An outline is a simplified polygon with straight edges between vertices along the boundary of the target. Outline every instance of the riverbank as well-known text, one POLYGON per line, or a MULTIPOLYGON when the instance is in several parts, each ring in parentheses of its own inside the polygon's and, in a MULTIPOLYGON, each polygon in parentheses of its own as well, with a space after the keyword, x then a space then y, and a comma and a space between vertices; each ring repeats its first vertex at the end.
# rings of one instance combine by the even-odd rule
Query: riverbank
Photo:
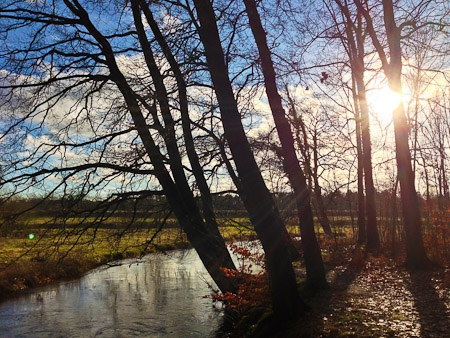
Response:
MULTIPOLYGON (((396 261, 385 255, 374 256, 368 255, 351 245, 351 238, 320 239, 331 289, 312 295, 303 290, 305 273, 302 262, 295 262, 294 267, 303 299, 311 306, 311 310, 298 320, 282 324, 271 319, 270 302, 266 306, 254 307, 234 318, 233 328, 224 335, 227 337, 360 337, 364 338, 379 337, 424 337, 435 338, 448 336, 447 329, 450 325, 450 268, 435 268, 429 271, 413 273, 407 271, 400 263, 405 257, 396 256, 396 261)), ((60 262, 40 256, 35 252, 29 259, 24 257, 14 267, 24 272, 10 272, 11 284, 17 286, 21 283, 37 283, 33 286, 46 284, 54 280, 78 277, 99 264, 97 260, 103 256, 106 261, 128 257, 127 254, 137 258, 143 247, 131 245, 140 237, 148 234, 140 231, 129 237, 124 236, 122 243, 113 251, 105 236, 112 233, 106 230, 95 235, 103 238, 102 244, 98 243, 92 246, 97 250, 81 252, 74 249, 60 262), (115 252, 113 256, 105 254, 115 252)), ((178 229, 167 229, 167 232, 160 233, 153 246, 148 246, 147 250, 168 250, 189 246, 178 229)), ((220 229, 228 241, 240 241, 253 238, 254 234, 240 229, 224 227, 220 229)), ((15 240, 29 248, 30 241, 23 239, 8 239, 15 240)), ((202 291, 196 299, 207 295, 209 291, 202 291)), ((13 250, 13 243, 9 242, 9 248, 13 250)), ((4 247, 0 246, 0 252, 5 252, 4 247)), ((0 239, 0 244, 5 243, 5 239, 0 239)), ((148 292, 147 285, 143 290, 148 292)), ((86 251, 89 247, 82 246, 86 251)), ((40 246, 35 245, 35 251, 40 246)))
MULTIPOLYGON (((154 229, 135 230, 126 232, 115 229, 90 229, 80 232, 70 228, 63 230, 37 230, 31 235, 9 238, 0 237, 0 300, 7 298, 27 289, 48 284, 60 280, 77 278, 89 271, 99 266, 116 260, 128 258, 138 258, 150 253, 189 248, 191 247, 184 234, 178 228, 169 228, 158 231, 154 229)), ((220 231, 227 242, 250 240, 255 238, 254 232, 242 227, 220 227, 220 231)))
POLYGON ((212 281, 195 251, 191 249, 146 255, 142 260, 126 259, 107 266, 103 266, 93 270, 79 278, 55 283, 23 292, 20 296, 7 299, 0 303, 0 337, 156 337, 163 338, 184 337, 199 338, 212 337, 222 322, 223 313, 221 308, 213 306, 211 300, 203 297, 211 292, 210 285, 212 281))

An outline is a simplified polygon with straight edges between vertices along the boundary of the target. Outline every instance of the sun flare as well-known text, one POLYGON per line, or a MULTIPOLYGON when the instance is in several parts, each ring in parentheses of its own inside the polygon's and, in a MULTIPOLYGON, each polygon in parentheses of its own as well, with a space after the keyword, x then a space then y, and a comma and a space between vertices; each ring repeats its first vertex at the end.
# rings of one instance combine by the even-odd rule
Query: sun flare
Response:
POLYGON ((381 122, 388 123, 392 120, 392 113, 395 108, 399 105, 402 100, 402 94, 392 91, 388 86, 384 86, 378 89, 374 89, 368 92, 367 96, 367 100, 370 110, 381 122))

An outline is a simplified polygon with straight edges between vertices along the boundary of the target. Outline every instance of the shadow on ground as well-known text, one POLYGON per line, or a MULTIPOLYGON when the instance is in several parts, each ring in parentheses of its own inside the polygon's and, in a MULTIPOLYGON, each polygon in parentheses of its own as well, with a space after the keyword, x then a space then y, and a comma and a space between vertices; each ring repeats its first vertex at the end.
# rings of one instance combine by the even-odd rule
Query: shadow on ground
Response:
POLYGON ((409 274, 409 279, 406 284, 414 299, 414 304, 418 314, 420 325, 420 329, 421 337, 439 338, 446 337, 450 337, 450 324, 448 307, 445 303, 444 290, 440 290, 436 288, 434 281, 438 280, 436 277, 436 272, 430 271, 425 271, 423 272, 415 272, 409 274), (441 297, 438 293, 441 292, 441 297))

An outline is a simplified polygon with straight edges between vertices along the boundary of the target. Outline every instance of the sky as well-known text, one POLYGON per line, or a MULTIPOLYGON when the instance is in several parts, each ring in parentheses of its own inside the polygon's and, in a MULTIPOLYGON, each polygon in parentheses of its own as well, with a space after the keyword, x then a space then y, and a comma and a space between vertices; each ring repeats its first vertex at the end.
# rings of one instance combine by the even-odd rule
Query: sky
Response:
MULTIPOLYGON (((114 86, 105 85, 98 94, 91 95, 89 100, 80 99, 93 88, 88 85, 75 88, 71 92, 38 104, 39 96, 48 98, 77 80, 61 80, 58 85, 52 85, 39 92, 34 88, 25 89, 15 93, 14 99, 3 97, 0 133, 4 134, 11 123, 29 114, 24 124, 19 125, 7 136, 2 139, 3 156, 2 168, 15 169, 7 175, 28 174, 36 170, 64 166, 69 167, 98 160, 121 164, 137 163, 142 168, 152 168, 147 159, 137 156, 143 150, 134 130, 116 137, 108 143, 108 138, 87 145, 69 146, 69 143, 82 143, 109 133, 126 129, 132 125, 121 98, 114 86)), ((304 115, 312 133, 315 129, 319 133, 320 147, 321 182, 325 192, 338 188, 345 189, 356 189, 356 150, 350 146, 356 142, 352 134, 354 128, 350 100, 346 102, 348 91, 317 81, 317 75, 324 71, 336 78, 349 79, 348 72, 343 67, 337 77, 332 74, 332 68, 318 68, 301 76, 286 75, 289 90, 301 109, 310 111, 304 115), (332 103, 331 99, 345 107, 345 110, 332 103)), ((388 90, 383 76, 379 72, 366 75, 369 89, 368 99, 371 110, 371 123, 374 163, 377 188, 381 190, 391 187, 395 169, 394 148, 391 109, 399 97, 388 90)), ((103 197, 113 191, 153 188, 158 188, 156 181, 146 176, 125 174, 107 177, 114 172, 109 169, 100 168, 90 174, 81 173, 73 175, 59 190, 62 194, 65 188, 92 189, 96 191, 95 198, 103 197), (87 178, 90 184, 83 186, 87 178)), ((51 59, 47 54, 37 65, 29 61, 30 68, 20 69, 21 76, 15 76, 18 70, 4 53, 10 48, 15 48, 29 40, 29 33, 35 29, 27 27, 11 32, 2 50, 1 83, 8 85, 13 77, 17 83, 31 83, 49 78, 52 73, 62 70, 50 65, 51 59)), ((243 120, 248 136, 256 139, 272 130, 274 125, 263 88, 253 80, 240 90, 241 103, 251 110, 251 114, 246 114, 243 120)), ((432 55, 430 64, 440 73, 424 71, 421 75, 434 80, 421 91, 420 100, 423 111, 420 115, 420 122, 427 123, 426 105, 434 98, 435 87, 448 86, 448 59, 432 55)), ((149 85, 143 57, 129 49, 117 56, 118 67, 140 92, 145 93, 149 85)), ((130 14, 119 7, 106 7, 101 10, 90 10, 93 21, 101 31, 110 33, 129 28, 131 21, 130 14)), ((211 88, 192 85, 189 89, 192 119, 201 119, 208 109, 195 103, 199 101, 208 104, 213 96, 211 88)), ((27 180, 31 187, 27 194, 40 194, 50 191, 63 180, 62 175, 48 175, 43 183, 27 180)), ((279 177, 270 172, 276 163, 269 158, 258 158, 270 189, 280 189, 279 177)), ((76 32, 72 27, 68 30, 48 29, 43 36, 41 42, 53 43, 76 32)), ((290 54, 295 45, 277 44, 276 31, 269 35, 269 42, 281 51, 274 57, 278 67, 282 66, 281 56, 290 54)), ((255 51, 249 42, 241 56, 236 56, 230 63, 230 74, 237 74, 241 66, 249 62, 245 57, 255 51)), ((106 71, 89 60, 82 71, 69 68, 59 75, 85 75, 90 71, 102 75, 106 71)), ((211 178, 212 190, 226 190, 232 187, 230 180, 222 175, 226 172, 222 168, 219 176, 211 178)), ((174 27, 182 22, 162 9, 159 15, 163 20, 166 30, 174 32, 174 27)), ((327 57, 336 58, 340 51, 334 45, 318 41, 321 53, 328 53, 327 57)), ((110 39, 115 47, 121 49, 134 46, 130 38, 110 39)), ((89 51, 90 43, 75 46, 64 42, 67 51, 89 51)), ((403 61, 410 66, 405 69, 405 84, 416 63, 411 55, 403 61)), ((236 38, 236 46, 242 46, 240 39, 249 39, 248 31, 241 29, 236 38)), ((231 40, 227 30, 229 26, 224 19, 223 33, 224 45, 231 40)), ((215 112, 211 118, 214 123, 216 133, 220 136, 222 131, 215 112)), ((235 80, 237 84, 257 68, 250 68, 235 80)), ((218 163, 217 159, 205 156, 204 161, 209 161, 208 168, 212 168, 218 163)), ((413 90, 405 85, 404 100, 406 104, 413 90)), ((304 59, 306 63, 316 61, 317 51, 304 59)), ((204 81, 208 76, 200 71, 195 79, 204 81)), ((61 7, 58 1, 58 14, 67 14, 61 7)), ((161 67, 165 72, 169 67, 161 61, 161 67)), ((205 137, 204 133, 197 130, 194 135, 205 137)), ((68 57, 59 59, 63 64, 67 64, 68 57)), ((167 81, 168 88, 173 86, 173 81, 167 81)), ((417 183, 420 190, 422 182, 419 178, 417 183)), ((277 20, 264 23, 275 25, 277 20)), ((24 54, 20 53, 15 55, 20 59, 24 54)), ((8 185, 6 190, 11 192, 12 186, 8 185)), ((188 167, 188 162, 185 157, 183 163, 188 167)), ((376 60, 370 64, 376 68, 376 60)), ((177 104, 174 96, 173 105, 177 104)))

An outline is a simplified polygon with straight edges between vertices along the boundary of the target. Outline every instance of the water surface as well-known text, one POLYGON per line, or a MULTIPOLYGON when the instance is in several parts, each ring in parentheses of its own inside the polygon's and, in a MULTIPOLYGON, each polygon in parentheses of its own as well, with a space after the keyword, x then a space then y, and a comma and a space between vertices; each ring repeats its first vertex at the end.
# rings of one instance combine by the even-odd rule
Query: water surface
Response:
POLYGON ((0 337, 130 337, 134 336, 155 337, 211 337, 221 324, 223 314, 220 309, 214 307, 211 300, 202 297, 211 293, 208 286, 212 281, 194 250, 173 251, 170 255, 158 254, 150 254, 139 264, 131 264, 134 260, 122 261, 120 266, 96 269, 78 280, 58 283, 37 289, 0 303, 0 337))

